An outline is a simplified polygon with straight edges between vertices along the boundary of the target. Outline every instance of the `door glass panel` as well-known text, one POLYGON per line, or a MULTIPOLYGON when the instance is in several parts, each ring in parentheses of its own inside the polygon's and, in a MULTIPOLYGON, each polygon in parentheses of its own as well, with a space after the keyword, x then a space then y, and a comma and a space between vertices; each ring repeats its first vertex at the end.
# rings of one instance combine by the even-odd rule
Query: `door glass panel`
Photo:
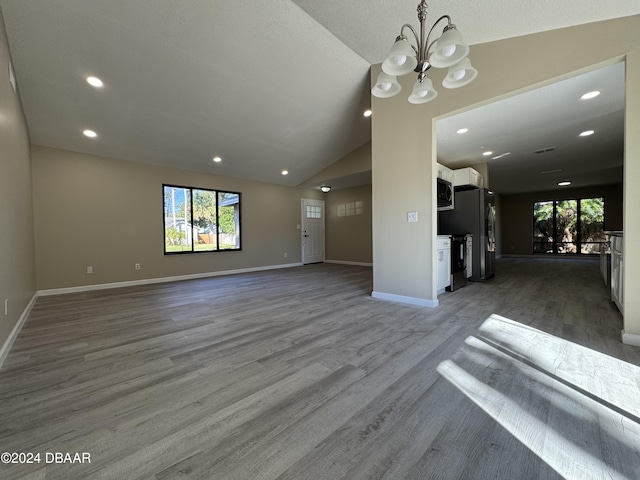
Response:
POLYGON ((309 218, 321 218, 321 208, 320 206, 312 205, 307 205, 306 208, 306 217, 309 218))
POLYGON ((533 248, 533 253, 557 253, 564 254, 568 253, 599 254, 605 244, 604 223, 604 197, 574 200, 551 201, 534 203, 533 248))
POLYGON ((599 254, 602 246, 605 242, 604 227, 604 198, 589 198, 580 200, 580 205, 581 253, 590 254, 599 254))
POLYGON ((557 202, 556 207, 556 228, 555 235, 557 247, 557 253, 577 253, 577 200, 562 200, 557 202))
POLYGON ((533 253, 553 253, 553 213, 554 209, 552 200, 545 202, 538 202, 534 204, 533 248, 533 253))

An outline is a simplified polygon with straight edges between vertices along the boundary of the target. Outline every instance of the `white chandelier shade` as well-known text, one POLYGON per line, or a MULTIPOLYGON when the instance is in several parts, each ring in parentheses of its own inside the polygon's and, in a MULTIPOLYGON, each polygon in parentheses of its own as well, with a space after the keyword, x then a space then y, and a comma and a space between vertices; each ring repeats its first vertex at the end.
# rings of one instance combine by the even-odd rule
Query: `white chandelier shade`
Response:
POLYGON ((405 36, 399 36, 392 47, 389 54, 383 63, 382 68, 384 72, 390 75, 404 75, 413 71, 416 67, 418 62, 414 51, 405 36))
POLYGON ((397 80, 395 76, 388 74, 382 71, 378 76, 376 81, 376 85, 373 87, 372 92, 373 95, 379 98, 389 98, 394 96, 401 91, 401 87, 397 80))
POLYGON ((427 76, 427 72, 431 67, 440 68, 449 68, 442 85, 446 88, 457 88, 467 85, 477 77, 478 73, 476 69, 471 66, 468 56, 470 50, 468 45, 463 41, 462 36, 448 15, 441 16, 432 26, 427 35, 425 22, 427 14, 427 7, 426 0, 421 0, 417 8, 420 25, 420 34, 409 24, 403 25, 400 32, 382 65, 382 71, 378 77, 375 85, 371 90, 372 95, 379 98, 390 98, 400 93, 401 87, 396 77, 416 71, 418 78, 408 99, 411 104, 420 104, 428 102, 436 98, 437 92, 433 87, 432 81, 427 76), (441 36, 430 41, 431 36, 437 24, 446 19, 448 23, 443 30, 441 36), (416 44, 412 44, 403 32, 408 28, 412 33, 416 44))
POLYGON ((429 58, 429 62, 433 67, 440 68, 446 68, 456 64, 468 56, 470 50, 467 44, 463 41, 460 33, 454 28, 448 28, 435 43, 435 47, 429 58))
POLYGON ((415 104, 419 104, 426 103, 436 98, 438 94, 436 90, 433 87, 432 81, 426 77, 422 81, 417 79, 414 85, 412 93, 408 99, 409 103, 415 104))
POLYGON ((445 88, 453 89, 464 86, 472 82, 477 77, 478 73, 476 69, 472 67, 470 60, 468 58, 464 58, 454 66, 449 67, 448 72, 442 83, 445 88))

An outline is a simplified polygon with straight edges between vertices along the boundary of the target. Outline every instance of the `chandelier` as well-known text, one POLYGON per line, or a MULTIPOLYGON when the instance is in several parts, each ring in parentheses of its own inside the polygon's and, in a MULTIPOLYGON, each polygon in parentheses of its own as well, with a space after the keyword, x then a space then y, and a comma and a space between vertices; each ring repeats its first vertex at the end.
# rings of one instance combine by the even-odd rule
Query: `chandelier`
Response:
POLYGON ((418 16, 420 23, 420 36, 410 24, 404 24, 389 53, 382 65, 382 71, 379 75, 374 86, 371 91, 373 95, 379 98, 390 98, 402 91, 396 77, 407 74, 412 71, 417 72, 418 76, 408 101, 413 104, 420 104, 428 102, 436 98, 437 92, 433 87, 432 81, 427 77, 427 71, 432 67, 449 69, 442 84, 446 88, 457 88, 467 85, 476 78, 478 72, 472 66, 468 58, 469 48, 448 15, 444 15, 435 22, 425 37, 426 28, 427 4, 425 0, 421 1, 417 8, 418 16), (447 23, 441 36, 429 42, 433 29, 445 18, 447 23), (407 28, 413 33, 416 45, 412 44, 404 33, 407 28))

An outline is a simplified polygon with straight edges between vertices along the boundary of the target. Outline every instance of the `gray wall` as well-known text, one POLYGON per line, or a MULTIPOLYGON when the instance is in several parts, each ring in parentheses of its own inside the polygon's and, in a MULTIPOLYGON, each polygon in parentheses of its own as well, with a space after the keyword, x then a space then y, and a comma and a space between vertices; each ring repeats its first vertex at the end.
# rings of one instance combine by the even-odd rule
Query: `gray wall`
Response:
POLYGON ((554 191, 507 195, 501 195, 500 207, 501 241, 502 254, 507 255, 513 254, 522 255, 532 254, 533 222, 532 218, 533 212, 533 203, 543 201, 599 197, 605 197, 605 230, 623 230, 623 204, 622 199, 623 193, 621 184, 595 187, 560 190, 554 191))
POLYGON ((326 232, 326 252, 325 256, 328 261, 339 261, 372 264, 371 184, 347 189, 335 190, 328 193, 325 199, 326 222, 325 226, 326 232), (361 214, 338 216, 338 206, 356 202, 362 202, 362 210, 361 214))
POLYGON ((301 222, 301 198, 322 198, 321 192, 151 165, 37 146, 32 146, 32 153, 38 290, 45 290, 167 277, 292 264, 301 262, 301 236, 297 227, 301 222), (164 256, 162 183, 242 192, 241 219, 242 251, 219 252, 164 256), (93 267, 93 274, 86 274, 87 265, 93 267), (135 263, 141 263, 141 270, 134 270, 135 263))
POLYGON ((8 67, 10 59, 3 20, 0 12, 0 348, 3 345, 36 291, 31 168, 29 157, 29 137, 19 97, 14 92, 9 82, 8 67), (8 310, 5 316, 5 300, 8 300, 8 310))
MULTIPOLYGON (((436 222, 435 189, 436 167, 435 122, 440 118, 621 61, 625 61, 626 75, 624 165, 624 235, 633 239, 640 235, 640 189, 634 187, 640 177, 640 93, 640 15, 627 17, 527 35, 471 46, 471 61, 480 74, 473 83, 463 88, 451 90, 439 87, 437 100, 422 106, 409 105, 406 93, 389 99, 372 98, 372 176, 373 216, 373 270, 374 296, 428 305, 437 304, 436 252, 435 247, 436 222), (418 211, 419 223, 407 223, 407 212, 418 211)), ((626 295, 624 301, 624 333, 640 336, 640 296, 626 295)), ((640 271, 640 250, 625 248, 624 285, 638 285, 640 271)), ((410 91, 416 76, 407 75, 399 79, 404 91, 410 91)), ((435 85, 440 85, 446 70, 435 70, 429 74, 435 85)), ((371 70, 371 84, 375 81, 382 67, 375 64, 371 70)), ((502 254, 509 253, 507 245, 502 245, 502 254)))

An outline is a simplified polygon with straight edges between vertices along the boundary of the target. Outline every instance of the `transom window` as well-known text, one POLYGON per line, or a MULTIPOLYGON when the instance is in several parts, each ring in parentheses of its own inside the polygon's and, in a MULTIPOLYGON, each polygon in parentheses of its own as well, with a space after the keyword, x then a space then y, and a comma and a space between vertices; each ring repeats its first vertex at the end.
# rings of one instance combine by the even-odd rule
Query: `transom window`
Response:
POLYGON ((307 205, 306 208, 306 218, 321 218, 321 211, 322 211, 320 206, 312 205, 307 205))
POLYGON ((164 215, 164 254, 171 254, 207 252, 237 250, 241 250, 240 233, 240 215, 241 193, 171 185, 163 185, 164 215))

